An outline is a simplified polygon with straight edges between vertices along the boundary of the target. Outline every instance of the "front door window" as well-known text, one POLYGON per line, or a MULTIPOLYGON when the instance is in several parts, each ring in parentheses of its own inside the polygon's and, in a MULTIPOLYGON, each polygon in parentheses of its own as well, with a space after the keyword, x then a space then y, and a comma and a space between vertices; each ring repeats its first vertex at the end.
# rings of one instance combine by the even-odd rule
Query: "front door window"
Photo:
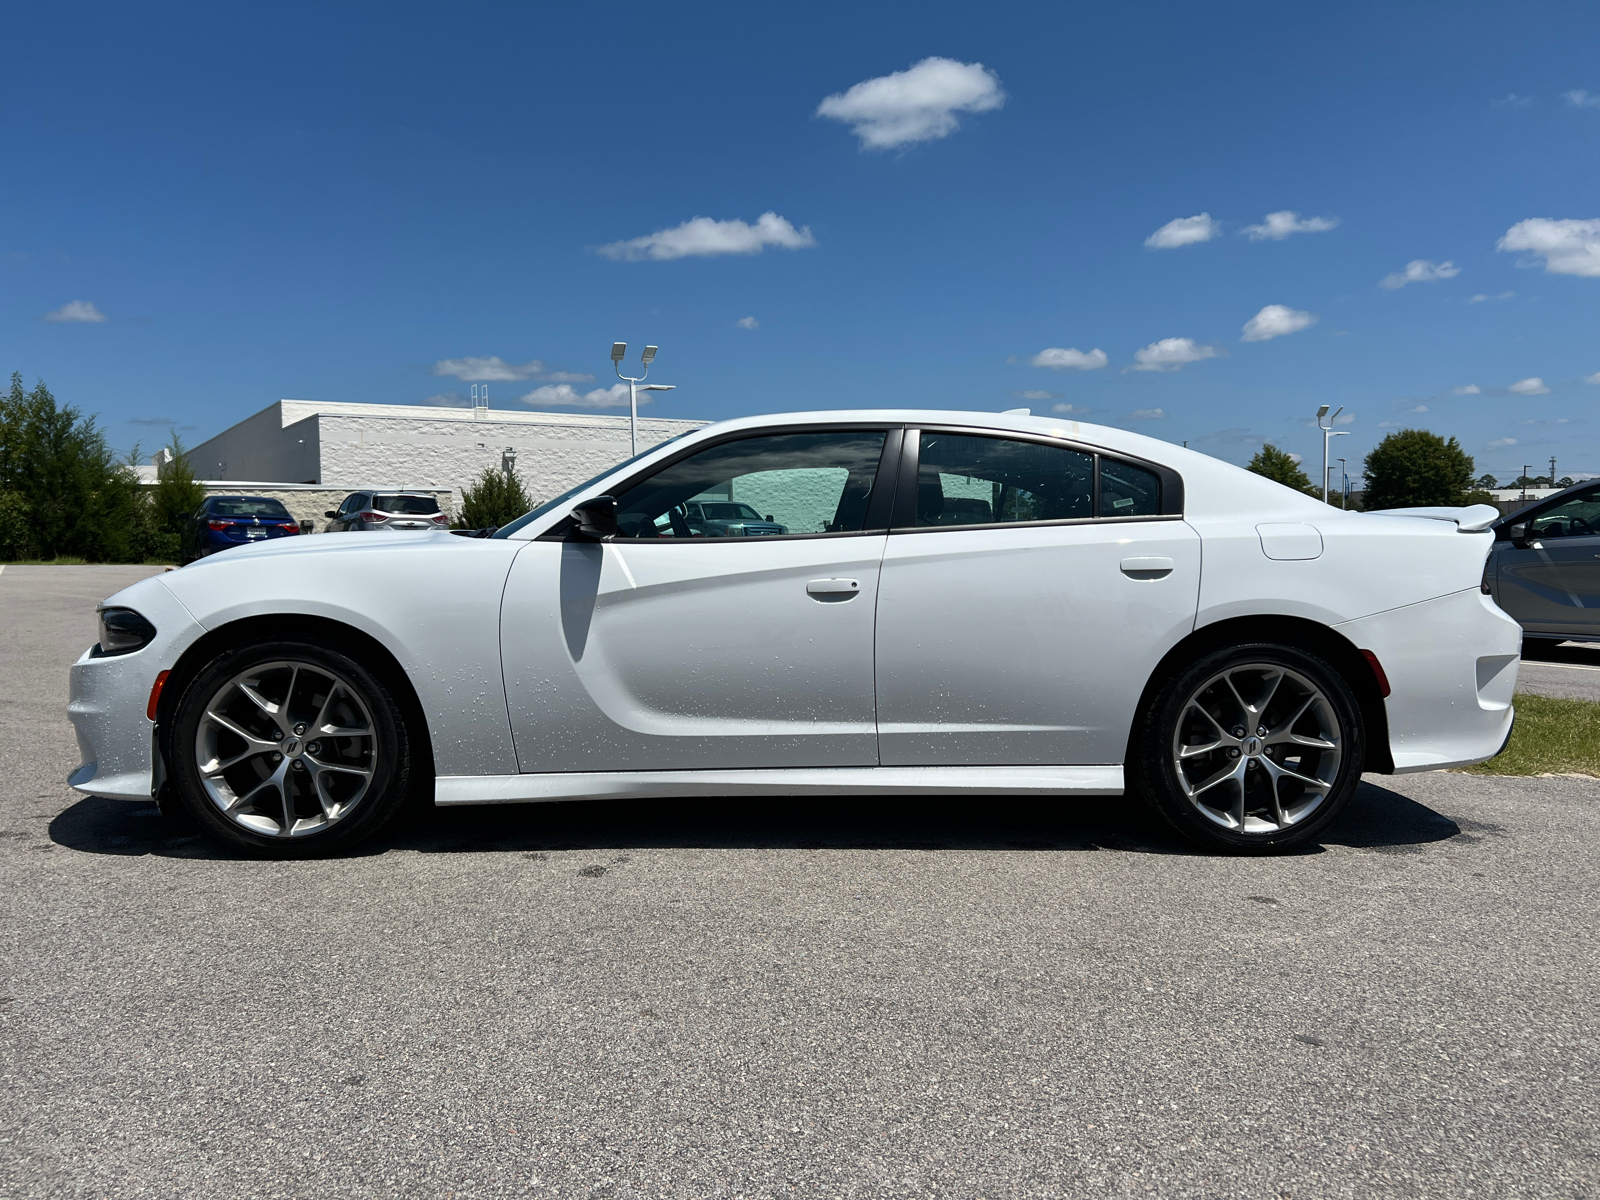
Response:
POLYGON ((815 535, 861 532, 865 527, 867 509, 886 434, 880 430, 765 435, 721 443, 667 467, 623 492, 618 498, 619 539, 712 538, 815 535))

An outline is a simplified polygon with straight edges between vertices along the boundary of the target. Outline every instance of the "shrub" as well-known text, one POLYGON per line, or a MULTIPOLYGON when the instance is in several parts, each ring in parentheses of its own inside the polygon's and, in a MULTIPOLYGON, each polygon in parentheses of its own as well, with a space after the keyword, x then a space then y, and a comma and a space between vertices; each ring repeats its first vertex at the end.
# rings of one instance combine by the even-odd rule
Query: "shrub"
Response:
POLYGON ((506 525, 530 510, 533 506, 516 475, 492 468, 486 468, 478 482, 463 490, 463 501, 459 517, 453 524, 454 529, 479 529, 506 525))
POLYGON ((1273 480, 1302 493, 1321 499, 1320 489, 1314 487, 1302 468, 1290 454, 1279 449, 1270 443, 1265 443, 1245 468, 1251 472, 1273 480))

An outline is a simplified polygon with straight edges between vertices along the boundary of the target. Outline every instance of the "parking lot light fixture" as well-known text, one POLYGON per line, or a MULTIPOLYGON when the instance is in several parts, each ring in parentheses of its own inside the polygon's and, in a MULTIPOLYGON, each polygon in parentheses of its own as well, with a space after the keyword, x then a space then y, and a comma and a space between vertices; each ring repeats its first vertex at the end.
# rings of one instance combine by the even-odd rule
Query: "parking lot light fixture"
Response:
POLYGON ((1328 482, 1329 460, 1329 443, 1332 436, 1348 436, 1348 431, 1334 431, 1331 426, 1342 410, 1342 406, 1333 412, 1325 427, 1322 422, 1329 415, 1330 405, 1324 404, 1319 407, 1317 414, 1317 426, 1323 433, 1322 477, 1321 481, 1322 501, 1327 505, 1329 492, 1328 482))
MULTIPOLYGON (((637 397, 639 386, 647 377, 649 368, 658 353, 658 346, 648 344, 640 357, 644 370, 639 377, 622 376, 620 366, 626 351, 626 342, 614 342, 610 356, 618 378, 630 384, 630 456, 637 456, 637 397)), ((648 385, 641 390, 650 391, 670 391, 676 385, 648 385)))

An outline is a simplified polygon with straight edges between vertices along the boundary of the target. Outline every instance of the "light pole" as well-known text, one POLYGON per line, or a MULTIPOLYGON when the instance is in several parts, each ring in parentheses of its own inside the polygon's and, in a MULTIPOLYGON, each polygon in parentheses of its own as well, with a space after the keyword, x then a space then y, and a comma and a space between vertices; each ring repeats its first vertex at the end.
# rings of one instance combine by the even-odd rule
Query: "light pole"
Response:
POLYGON ((1329 442, 1332 436, 1348 436, 1346 431, 1333 431, 1332 424, 1342 410, 1342 406, 1334 411, 1327 426, 1322 425, 1323 418, 1328 416, 1330 406, 1325 404, 1319 407, 1317 414, 1317 426, 1323 433, 1322 486, 1322 500, 1326 505, 1328 498, 1329 442))
POLYGON ((1338 459, 1341 469, 1342 486, 1341 489, 1341 509, 1348 509, 1349 487, 1349 483, 1345 457, 1338 459))
POLYGON ((620 365, 626 353, 627 343, 614 341, 610 356, 618 377, 630 384, 630 457, 637 455, 637 391, 671 391, 676 385, 647 385, 641 389, 638 385, 647 377, 649 367, 657 354, 659 347, 647 344, 641 356, 641 362, 645 369, 643 375, 636 377, 621 376, 620 365))

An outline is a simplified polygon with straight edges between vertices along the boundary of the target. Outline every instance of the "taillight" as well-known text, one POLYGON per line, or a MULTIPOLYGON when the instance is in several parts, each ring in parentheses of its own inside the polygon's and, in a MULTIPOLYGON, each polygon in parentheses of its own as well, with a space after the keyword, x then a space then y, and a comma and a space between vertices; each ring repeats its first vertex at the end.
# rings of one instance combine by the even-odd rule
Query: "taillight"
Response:
POLYGON ((371 511, 363 511, 359 514, 361 520, 368 523, 380 523, 387 519, 386 515, 371 511))
POLYGON ((433 515, 430 519, 434 523, 443 525, 448 523, 448 519, 442 512, 433 515))
POLYGON ((300 530, 298 525, 292 522, 284 524, 281 528, 286 534, 298 534, 300 530))
POLYGON ((208 528, 213 531, 224 531, 232 527, 235 522, 222 520, 208 520, 208 528))

